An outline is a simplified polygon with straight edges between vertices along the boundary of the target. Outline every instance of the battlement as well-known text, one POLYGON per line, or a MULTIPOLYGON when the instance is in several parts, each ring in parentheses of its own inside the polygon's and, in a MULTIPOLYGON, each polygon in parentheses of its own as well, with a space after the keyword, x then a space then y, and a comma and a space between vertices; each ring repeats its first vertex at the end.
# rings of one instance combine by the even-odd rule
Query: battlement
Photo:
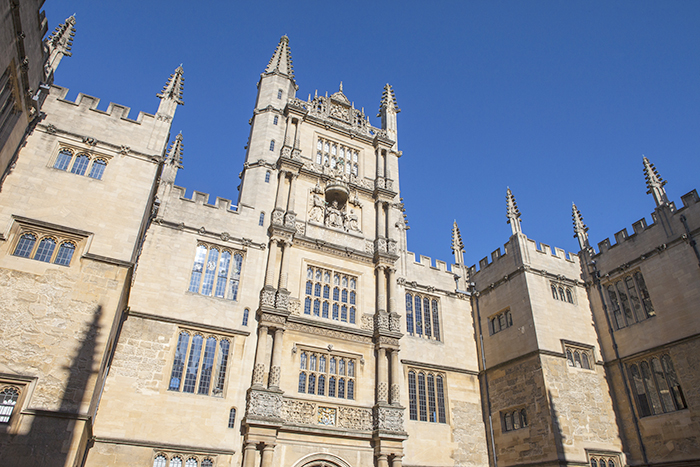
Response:
POLYGON ((101 110, 97 108, 101 99, 81 93, 78 94, 75 101, 65 99, 70 89, 55 85, 51 85, 50 96, 55 98, 57 102, 77 107, 81 111, 91 111, 111 118, 118 119, 139 125, 145 123, 154 122, 156 118, 153 114, 140 112, 135 120, 128 117, 132 108, 110 102, 106 111, 101 110))
MULTIPOLYGON (((646 218, 642 218, 632 224, 632 235, 628 231, 626 227, 614 234, 615 243, 611 243, 610 239, 606 238, 598 243, 598 252, 593 256, 604 254, 617 247, 632 241, 636 243, 643 242, 649 237, 661 235, 658 228, 659 221, 656 211, 651 213, 652 223, 648 224, 646 218)), ((671 219, 672 222, 681 225, 680 216, 685 214, 691 209, 698 209, 700 201, 700 197, 695 189, 681 196, 683 206, 677 210, 674 203, 670 203, 671 219)), ((683 233, 683 229, 679 227, 677 234, 683 233)), ((660 238, 655 242, 661 242, 660 238)), ((696 221, 700 222, 700 218, 696 221)))
POLYGON ((407 251, 407 255, 409 260, 413 259, 411 263, 413 266, 426 267, 435 271, 444 272, 450 274, 450 276, 457 274, 462 275, 461 271, 457 270, 457 265, 453 264, 448 267, 448 263, 444 261, 435 259, 433 266, 433 261, 431 257, 420 255, 407 251))
POLYGON ((231 200, 223 198, 217 196, 214 204, 208 204, 210 194, 197 191, 193 191, 191 199, 186 197, 186 188, 178 186, 173 186, 171 193, 171 200, 177 200, 183 202, 202 206, 209 209, 220 209, 226 212, 237 214, 239 213, 239 206, 233 205, 231 200))

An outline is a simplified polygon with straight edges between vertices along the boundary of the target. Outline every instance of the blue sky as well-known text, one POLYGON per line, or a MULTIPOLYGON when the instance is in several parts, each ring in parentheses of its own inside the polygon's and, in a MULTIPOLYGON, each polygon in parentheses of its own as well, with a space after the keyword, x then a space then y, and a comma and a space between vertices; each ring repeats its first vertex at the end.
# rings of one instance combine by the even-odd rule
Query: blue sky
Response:
POLYGON ((646 192, 642 168, 642 154, 652 160, 667 183, 669 197, 680 206, 680 196, 700 185, 700 2, 680 1, 511 1, 374 2, 270 1, 134 1, 108 2, 50 0, 44 5, 51 29, 75 12, 77 28, 72 57, 63 61, 56 75, 56 84, 70 88, 69 100, 81 92, 103 99, 99 107, 105 109, 110 101, 130 106, 134 117, 141 111, 153 113, 158 105, 156 94, 180 62, 185 70, 185 105, 179 109, 173 124, 173 135, 182 130, 185 145, 184 166, 176 181, 181 186, 236 200, 257 83, 281 35, 289 35, 300 99, 314 93, 335 92, 342 80, 345 94, 379 126, 376 114, 384 83, 393 84, 401 111, 399 115, 400 182, 409 222, 409 250, 438 259, 449 260, 451 222, 457 219, 466 248, 465 261, 472 265, 508 240, 510 230, 505 217, 505 187, 513 189, 522 215, 522 229, 532 239, 577 252, 571 221, 571 201, 581 208, 593 245, 645 216, 650 224, 654 201, 646 192))

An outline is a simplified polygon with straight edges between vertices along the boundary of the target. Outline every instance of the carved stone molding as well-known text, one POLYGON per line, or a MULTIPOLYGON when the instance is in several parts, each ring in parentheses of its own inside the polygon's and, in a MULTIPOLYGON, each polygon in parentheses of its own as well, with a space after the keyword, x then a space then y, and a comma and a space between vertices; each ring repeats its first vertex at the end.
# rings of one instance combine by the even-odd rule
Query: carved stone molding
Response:
POLYGON ((277 309, 284 310, 288 310, 289 306, 289 302, 290 292, 286 290, 280 290, 277 292, 275 304, 277 309))
POLYGON ((286 321, 286 317, 282 315, 273 314, 269 313, 263 313, 260 318, 260 321, 263 323, 280 324, 284 324, 286 321))
POLYGON ((387 240, 383 238, 379 238, 375 240, 374 250, 379 253, 387 253, 387 240))
POLYGON ((391 313, 389 316, 389 330, 393 332, 401 332, 401 316, 397 313, 391 313))
POLYGON ((295 229, 296 229, 296 214, 291 212, 287 212, 284 219, 284 226, 288 228, 295 229))
POLYGON ((300 315, 301 313, 301 304, 300 300, 296 299, 291 299, 290 297, 289 304, 289 308, 288 308, 292 316, 293 315, 300 315))
POLYGON ((278 366, 273 366, 270 371, 269 380, 269 385, 276 388, 279 387, 281 372, 281 368, 278 366))
POLYGON ((399 433, 404 433, 403 415, 404 409, 402 408, 378 406, 374 408, 374 428, 380 430, 399 433))
POLYGON ((285 423, 305 425, 310 425, 315 424, 314 416, 316 412, 316 405, 313 403, 302 401, 284 399, 281 411, 281 415, 285 423))
POLYGON ((372 430, 372 413, 370 409, 346 407, 338 407, 338 415, 337 426, 343 428, 361 431, 368 431, 372 430))
POLYGON ((260 297, 260 302, 261 306, 274 307, 275 305, 275 301, 276 289, 266 287, 261 290, 260 297))
POLYGON ((374 330, 374 315, 370 314, 363 314, 361 318, 361 329, 370 330, 370 331, 374 330))
POLYGON ((256 385, 262 385, 264 381, 264 376, 265 368, 263 364, 256 364, 254 368, 253 375, 253 384, 256 385))
POLYGON ((382 344, 390 346, 397 347, 399 346, 399 340, 396 338, 391 337, 387 336, 380 336, 379 339, 379 343, 382 344))
POLYGON ((375 315, 375 324, 376 330, 381 331, 389 331, 389 317, 388 313, 382 311, 378 311, 375 315))
POLYGON ((367 344, 372 343, 372 338, 358 335, 314 326, 307 325, 299 323, 288 322, 286 326, 287 330, 293 330, 300 331, 305 333, 340 339, 367 344))
POLYGON ((278 225, 283 226, 284 224, 284 212, 280 210, 274 210, 272 213, 272 224, 274 225, 278 225))
POLYGON ((272 392, 261 390, 252 389, 249 391, 246 412, 246 418, 251 419, 264 419, 277 421, 281 419, 282 402, 283 398, 281 393, 272 392))

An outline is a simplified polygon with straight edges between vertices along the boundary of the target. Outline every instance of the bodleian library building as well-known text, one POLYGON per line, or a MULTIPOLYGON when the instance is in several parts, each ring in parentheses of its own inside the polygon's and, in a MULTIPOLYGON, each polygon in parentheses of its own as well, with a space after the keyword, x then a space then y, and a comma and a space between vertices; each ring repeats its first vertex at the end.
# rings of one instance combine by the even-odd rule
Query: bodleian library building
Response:
POLYGON ((463 264, 464 247, 457 224, 453 225, 450 264, 408 252, 400 180, 396 97, 390 84, 383 87, 377 126, 340 91, 298 99, 288 38, 283 35, 261 72, 237 203, 196 191, 189 197, 175 181, 183 159, 183 135, 171 136, 171 122, 182 101, 184 69, 164 74, 159 107, 130 120, 128 108, 115 103, 97 111, 98 99, 84 94, 66 101, 68 89, 52 83, 57 65, 69 55, 76 21, 72 16, 50 33, 39 0, 3 2, 0 28, 10 33, 0 48, 0 462, 4 466, 277 467, 700 466, 700 276, 700 199, 693 189, 677 203, 667 198, 664 181, 650 160, 642 159, 653 222, 640 221, 593 246, 581 213, 573 206, 573 230, 581 250, 573 254, 526 237, 514 193, 507 189, 505 208, 512 236, 475 266, 463 264))

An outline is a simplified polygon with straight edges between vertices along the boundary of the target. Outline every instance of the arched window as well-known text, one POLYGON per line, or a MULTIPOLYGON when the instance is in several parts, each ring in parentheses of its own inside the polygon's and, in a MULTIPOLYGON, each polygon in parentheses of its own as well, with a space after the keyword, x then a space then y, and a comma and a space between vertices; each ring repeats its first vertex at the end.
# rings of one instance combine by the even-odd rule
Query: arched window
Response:
POLYGON ((350 400, 354 399, 354 381, 352 380, 348 380, 347 385, 347 399, 351 399, 350 400))
POLYGON ((282 91, 283 93, 282 89, 278 89, 277 95, 277 99, 282 99, 282 91))
POLYGON ((265 183, 269 183, 270 181, 271 173, 268 169, 265 174, 265 180, 264 178, 265 183))
POLYGON ((261 212, 259 218, 259 226, 264 226, 265 214, 264 212, 261 212))
POLYGON ((107 163, 106 161, 101 159, 97 159, 92 164, 90 172, 88 176, 94 179, 101 180, 105 170, 107 163))
POLYGON ((572 367, 574 366, 574 362, 572 353, 570 349, 566 349, 567 366, 572 367))
POLYGON ((315 394, 316 380, 316 378, 314 374, 310 374, 308 378, 308 394, 315 394))
POLYGON ((332 375, 329 379, 328 396, 331 397, 335 397, 336 393, 336 378, 332 375))
POLYGON ((578 351, 574 351, 574 366, 577 368, 581 368, 582 365, 581 362, 580 352, 578 351))
POLYGON ((567 300, 569 303, 573 303, 573 298, 571 289, 567 288, 566 291, 566 296, 567 300))
POLYGON ((71 242, 63 242, 60 246, 54 263, 60 265, 69 266, 74 252, 75 252, 75 244, 71 242))
POLYGON ((273 121, 273 125, 278 125, 278 121, 279 117, 278 116, 274 116, 273 121))
POLYGON ((211 459, 207 458, 208 459, 204 459, 201 464, 201 467, 213 467, 213 462, 211 459))
POLYGON ((304 370, 305 369, 307 368, 307 356, 306 352, 302 352, 300 358, 300 369, 304 370))
POLYGON ((169 467, 182 467, 182 459, 178 456, 171 458, 170 462, 169 467))
POLYGON ((439 374, 436 378, 437 395, 438 411, 438 423, 446 423, 446 419, 445 402, 444 393, 443 378, 439 374))
POLYGON ((163 455, 161 454, 155 457, 153 464, 153 467, 166 467, 167 465, 167 458, 163 455))
POLYGON ((202 289, 201 288, 200 294, 210 296, 212 293, 219 257, 219 250, 215 248, 210 248, 208 256, 208 260, 205 265, 202 289))
POLYGON ((299 377, 298 388, 298 392, 301 393, 305 393, 306 391, 306 375, 304 372, 300 372, 299 377))
POLYGON ((564 289, 561 287, 559 287, 558 290, 559 294, 559 298, 561 301, 565 301, 565 296, 564 289))
POLYGON ((598 464, 596 459, 591 459, 591 462, 590 463, 591 467, 598 467, 598 464))
POLYGON ((195 259, 192 271, 189 289, 190 292, 199 292, 199 288, 204 267, 204 263, 206 258, 207 252, 207 247, 203 245, 198 245, 196 250, 195 259))
POLYGON ((198 467, 198 462, 196 458, 190 458, 186 461, 185 466, 186 467, 198 467))
POLYGON ((429 422, 437 422, 437 413, 434 382, 434 377, 431 373, 427 377, 427 386, 428 404, 429 422))
POLYGON ((343 378, 339 378, 338 383, 338 397, 341 398, 345 398, 345 379, 343 378))
POLYGON ((558 299, 558 295, 556 286, 555 285, 551 285, 551 289, 553 297, 556 301, 558 299))
POLYGON ((33 259, 44 262, 50 262, 52 256, 56 245, 56 241, 48 237, 41 240, 38 247, 33 259))
POLYGON ((249 313, 251 311, 247 308, 245 309, 244 310, 242 324, 243 326, 247 326, 248 325, 249 313))
POLYGON ((67 170, 68 166, 69 166, 73 156, 73 154, 70 150, 64 149, 59 152, 53 167, 60 170, 67 170))
POLYGON ((32 234, 27 233, 22 235, 14 251, 13 255, 22 257, 29 258, 32 251, 34 247, 36 240, 36 236, 32 234))
POLYGON ((311 313, 311 306, 312 300, 310 297, 306 297, 305 299, 304 310, 304 314, 310 315, 311 313))
POLYGON ((318 380, 318 386, 317 393, 320 397, 321 396, 325 395, 325 375, 319 375, 318 380))
POLYGON ((586 352, 582 352, 581 357, 582 368, 587 369, 591 369, 591 368, 589 360, 588 355, 586 352))
POLYGON ((20 391, 16 387, 6 386, 0 392, 0 424, 5 424, 9 423, 11 417, 20 395, 20 391))
POLYGON ((84 175, 88 166, 90 159, 88 155, 84 154, 79 154, 76 158, 74 163, 71 169, 71 173, 79 175, 84 175))
POLYGON ((270 143, 269 149, 270 151, 274 151, 275 145, 275 140, 271 140, 270 143))

